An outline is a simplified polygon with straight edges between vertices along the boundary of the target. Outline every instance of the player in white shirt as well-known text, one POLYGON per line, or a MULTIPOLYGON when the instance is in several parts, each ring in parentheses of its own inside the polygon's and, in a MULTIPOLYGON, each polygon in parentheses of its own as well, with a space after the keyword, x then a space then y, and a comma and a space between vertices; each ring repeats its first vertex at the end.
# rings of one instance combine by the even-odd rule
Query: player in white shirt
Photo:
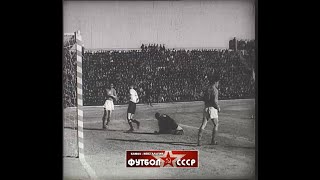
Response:
POLYGON ((127 118, 130 128, 128 131, 129 132, 135 131, 134 130, 132 123, 133 122, 137 124, 137 127, 139 130, 140 122, 134 119, 133 119, 136 109, 136 105, 139 101, 139 98, 137 93, 135 89, 134 91, 133 85, 130 85, 129 95, 129 99, 130 98, 128 107, 127 112, 127 118))
POLYGON ((117 94, 112 83, 110 83, 110 84, 106 91, 107 91, 107 98, 104 105, 104 113, 102 119, 103 123, 102 127, 103 129, 107 129, 110 121, 111 114, 114 109, 114 104, 113 102, 117 100, 117 94), (105 123, 105 122, 107 118, 107 123, 105 123))

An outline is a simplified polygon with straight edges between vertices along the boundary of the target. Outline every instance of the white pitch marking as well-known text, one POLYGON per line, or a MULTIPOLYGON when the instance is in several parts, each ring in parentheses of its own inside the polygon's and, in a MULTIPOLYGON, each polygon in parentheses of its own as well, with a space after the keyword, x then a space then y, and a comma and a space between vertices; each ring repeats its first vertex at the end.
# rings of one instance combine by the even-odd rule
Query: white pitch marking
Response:
POLYGON ((83 153, 79 153, 79 158, 81 158, 79 159, 84 158, 84 154, 83 153))
POLYGON ((72 36, 76 33, 64 33, 65 36, 72 36))
POLYGON ((81 163, 89 175, 91 179, 95 180, 96 178, 97 180, 97 176, 95 172, 88 163, 87 163, 83 154, 79 154, 79 158, 81 163))

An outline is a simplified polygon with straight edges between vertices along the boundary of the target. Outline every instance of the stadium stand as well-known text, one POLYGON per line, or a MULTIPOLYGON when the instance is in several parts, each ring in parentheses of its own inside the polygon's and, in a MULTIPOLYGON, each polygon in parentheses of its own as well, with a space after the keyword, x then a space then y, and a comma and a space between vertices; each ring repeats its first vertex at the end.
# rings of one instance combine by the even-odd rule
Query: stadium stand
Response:
POLYGON ((238 51, 234 51, 229 49, 210 49, 202 50, 166 49, 164 45, 152 44, 147 45, 143 43, 140 50, 127 50, 129 51, 113 50, 85 51, 83 61, 83 78, 84 106, 90 106, 103 105, 106 95, 106 87, 109 82, 113 82, 118 95, 119 99, 115 104, 123 104, 127 103, 127 94, 130 82, 134 82, 140 98, 140 103, 147 103, 146 95, 149 94, 153 103, 185 101, 196 101, 201 100, 201 92, 208 82, 207 75, 213 72, 220 74, 220 94, 219 99, 255 98, 254 67, 255 58, 254 51, 254 40, 249 41, 241 40, 238 43, 238 51))

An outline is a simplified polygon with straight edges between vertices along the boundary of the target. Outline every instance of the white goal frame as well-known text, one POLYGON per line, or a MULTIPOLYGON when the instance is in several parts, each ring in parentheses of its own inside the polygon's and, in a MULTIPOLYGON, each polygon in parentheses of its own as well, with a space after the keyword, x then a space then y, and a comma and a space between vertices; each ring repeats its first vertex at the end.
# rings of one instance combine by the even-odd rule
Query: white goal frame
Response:
POLYGON ((77 31, 73 33, 64 33, 64 36, 75 36, 75 41, 76 51, 77 77, 76 75, 77 79, 76 81, 77 85, 77 94, 76 98, 77 98, 76 108, 77 116, 76 114, 77 128, 77 142, 78 154, 76 158, 84 159, 84 145, 83 126, 84 128, 83 121, 83 91, 82 70, 82 57, 83 53, 82 51, 83 47, 82 38, 79 30, 77 31))

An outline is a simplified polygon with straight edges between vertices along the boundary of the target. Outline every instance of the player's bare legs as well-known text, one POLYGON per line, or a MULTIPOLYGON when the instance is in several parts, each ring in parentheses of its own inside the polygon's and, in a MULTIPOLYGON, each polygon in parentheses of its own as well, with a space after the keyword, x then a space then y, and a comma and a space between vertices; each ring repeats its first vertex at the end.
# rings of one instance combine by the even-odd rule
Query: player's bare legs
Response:
POLYGON ((112 111, 108 110, 107 113, 107 121, 106 126, 107 128, 110 121, 112 111))
POLYGON ((107 126, 108 128, 108 123, 110 122, 111 112, 112 111, 108 110, 104 109, 104 112, 102 120, 103 122, 101 123, 103 123, 102 127, 104 128, 102 129, 106 129, 107 126), (105 123, 106 121, 107 119, 107 123, 105 123))
POLYGON ((218 144, 216 140, 215 142, 215 138, 218 132, 218 119, 216 118, 212 118, 214 119, 211 119, 214 125, 214 127, 212 133, 212 137, 211 144, 213 145, 217 145, 218 144))
POLYGON ((204 130, 206 126, 208 121, 206 117, 203 117, 203 120, 201 125, 199 129, 198 136, 198 140, 197 145, 200 146, 201 145, 201 141, 203 130, 204 130))

